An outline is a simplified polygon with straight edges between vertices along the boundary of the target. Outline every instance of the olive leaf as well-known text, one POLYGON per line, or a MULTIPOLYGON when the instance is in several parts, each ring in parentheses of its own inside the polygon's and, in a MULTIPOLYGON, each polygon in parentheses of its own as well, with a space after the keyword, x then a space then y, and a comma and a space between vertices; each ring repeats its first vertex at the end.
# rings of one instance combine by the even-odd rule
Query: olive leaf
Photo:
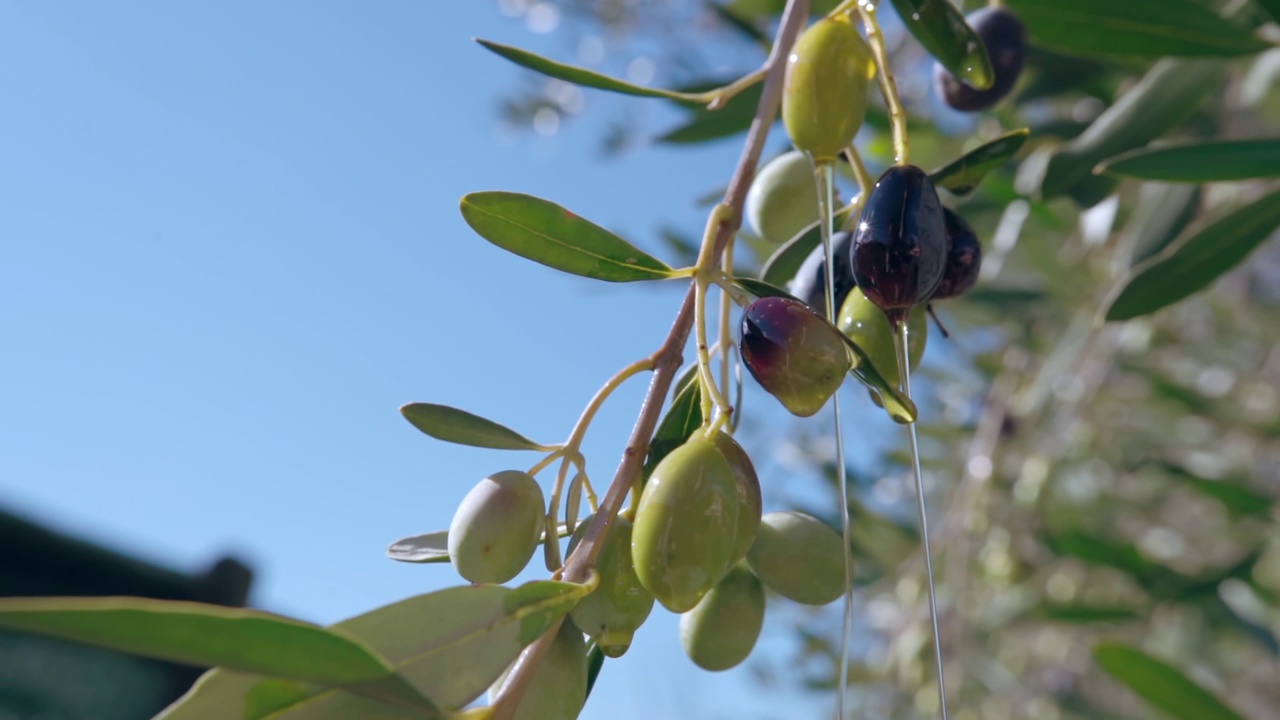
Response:
POLYGON ((877 369, 866 351, 842 333, 838 333, 844 341, 853 361, 850 370, 851 374, 868 388, 893 420, 901 425, 917 422, 918 410, 912 399, 890 384, 877 369))
POLYGON ((553 448, 536 443, 508 428, 490 420, 459 409, 444 405, 418 402, 406 404, 400 408, 401 414, 415 427, 424 433, 437 439, 457 444, 493 449, 524 450, 539 450, 546 451, 553 448))
MULTIPOLYGON (((448 531, 438 531, 429 533, 405 537, 394 542, 388 547, 387 554, 391 559, 401 562, 420 564, 442 563, 449 562, 448 545, 448 531)), ((558 526, 558 537, 566 537, 569 533, 563 523, 558 526)), ((545 532, 538 542, 545 542, 545 532)))
POLYGON ((1070 623, 1123 622, 1141 619, 1144 615, 1131 608, 1098 606, 1075 603, 1050 603, 1035 608, 1028 615, 1040 619, 1059 622, 1070 623))
POLYGON ((687 121, 655 138, 657 142, 669 144, 693 144, 728 138, 747 131, 754 120, 763 86, 757 84, 734 96, 722 107, 714 111, 700 108, 694 110, 687 121))
POLYGON ((945 188, 954 194, 963 196, 975 190, 989 172, 1014 156, 1027 140, 1031 130, 1024 128, 1012 131, 979 146, 930 173, 930 178, 935 186, 945 188))
POLYGON ((1259 5, 1273 21, 1280 23, 1280 0, 1255 0, 1257 5, 1259 5))
POLYGON ((583 68, 557 62, 522 49, 482 39, 476 38, 475 42, 490 51, 516 64, 544 75, 578 85, 632 96, 662 98, 687 103, 699 103, 699 98, 692 94, 658 88, 653 88, 637 85, 583 68))
POLYGON ((1171 144, 1134 150, 1103 161, 1095 169, 1095 173, 1107 173, 1148 180, 1194 183, 1276 177, 1280 177, 1280 138, 1244 140, 1218 140, 1171 144))
MULTIPOLYGON (((764 263, 761 269, 759 279, 778 288, 785 287, 795 276, 810 253, 821 244, 821 231, 818 221, 807 226, 794 237, 780 246, 764 263)), ((833 223, 837 229, 851 215, 854 205, 847 205, 834 212, 833 223)))
POLYGON ((1166 56, 1234 56, 1252 54, 1269 48, 1270 44, 1220 16, 1204 4, 1193 0, 1007 0, 1007 6, 1021 17, 1036 44, 1066 53, 1088 56, 1148 58, 1153 59, 1166 56))
POLYGON ((965 20, 964 16, 947 0, 893 0, 893 4, 906 28, 951 74, 977 90, 985 90, 991 87, 995 78, 986 46, 965 20))
POLYGON ((643 470, 643 477, 647 478, 661 461, 673 450, 685 443, 688 438, 701 427, 703 420, 701 404, 701 385, 696 378, 696 365, 691 368, 693 373, 676 395, 670 407, 660 423, 650 443, 643 470))
POLYGON ((1174 717, 1186 720, 1243 720, 1245 719, 1212 694, 1202 688, 1173 667, 1137 649, 1118 644, 1105 643, 1094 647, 1094 659, 1101 668, 1154 706, 1174 717))
POLYGON ((784 298, 798 302, 802 302, 786 291, 765 281, 747 277, 732 277, 731 283, 757 298, 774 297, 784 298))
POLYGON ((670 278, 675 275, 671 268, 612 233, 549 201, 523 194, 504 192, 479 192, 463 196, 461 203, 461 212, 466 222, 484 239, 515 254, 564 272, 611 282, 632 282, 670 278))
POLYGON ((1216 279, 1236 266, 1280 226, 1280 188, 1223 216, 1190 229, 1165 249, 1133 269, 1129 278, 1111 301, 1105 312, 1105 321, 1126 320, 1151 313, 1177 302, 1211 285, 1216 279))

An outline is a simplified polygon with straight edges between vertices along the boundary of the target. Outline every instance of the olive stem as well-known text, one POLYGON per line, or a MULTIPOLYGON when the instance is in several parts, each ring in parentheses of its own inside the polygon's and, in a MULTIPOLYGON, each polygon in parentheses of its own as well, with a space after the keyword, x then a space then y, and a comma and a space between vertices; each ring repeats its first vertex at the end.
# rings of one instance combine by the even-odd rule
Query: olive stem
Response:
POLYGON ((860 154, 855 146, 850 146, 844 150, 845 157, 849 162, 855 176, 855 179, 859 187, 861 197, 867 197, 874 184, 874 180, 868 171, 860 154))
POLYGON ((545 468, 564 455, 565 451, 563 447, 557 449, 550 453, 527 471, 528 475, 535 476, 545 468))
MULTIPOLYGON (((717 229, 728 217, 737 215, 736 219, 740 224, 740 214, 721 202, 713 211, 708 221, 698 259, 695 265, 694 285, 695 293, 695 312, 694 329, 698 376, 702 386, 701 403, 703 422, 709 433, 715 431, 724 421, 718 418, 713 422, 713 410, 719 410, 720 417, 728 417, 732 411, 717 384, 711 366, 706 316, 707 292, 717 274, 721 273, 717 259, 714 240, 717 229)), ((732 238, 723 250, 727 252, 732 245, 732 238)))
POLYGON ((900 99, 890 67, 886 44, 876 16, 876 8, 870 0, 863 0, 857 4, 879 72, 879 83, 889 111, 895 152, 895 163, 907 165, 909 145, 907 135, 907 116, 900 99))
MULTIPOLYGON (((651 357, 653 374, 638 417, 614 477, 582 540, 567 559, 562 575, 569 582, 585 577, 594 566, 608 532, 638 476, 662 411, 664 400, 682 363, 683 350, 693 326, 696 281, 687 293, 665 340, 651 357)), ((781 96, 786 58, 809 13, 809 0, 788 0, 769 59, 760 101, 737 165, 725 193, 724 204, 735 212, 721 217, 712 242, 712 257, 718 256, 738 231, 746 194, 755 175, 767 136, 777 116, 781 96)), ((523 651, 512 668, 508 681, 494 698, 492 720, 511 720, 532 679, 534 672, 545 656, 562 622, 563 617, 523 651)))
MULTIPOLYGON (((921 466, 916 422, 910 422, 908 429, 923 552, 925 559, 928 591, 941 714, 943 720, 948 720, 948 714, 945 690, 945 678, 939 624, 934 574, 929 541, 929 531, 921 466)), ((890 318, 896 342, 895 347, 902 391, 907 397, 911 397, 909 357, 909 330, 906 314, 899 318, 890 318)))
MULTIPOLYGON (((721 365, 720 380, 723 391, 727 395, 730 381, 730 360, 727 350, 731 343, 730 313, 732 301, 728 293, 721 289, 720 294, 719 337, 718 346, 719 344, 721 365)), ((722 261, 722 272, 727 273, 732 273, 733 257, 735 243, 731 242, 725 249, 722 261)))
POLYGON ((723 108, 728 101, 745 90, 761 81, 764 77, 768 68, 767 64, 723 87, 697 95, 698 101, 706 101, 706 110, 715 111, 723 108))

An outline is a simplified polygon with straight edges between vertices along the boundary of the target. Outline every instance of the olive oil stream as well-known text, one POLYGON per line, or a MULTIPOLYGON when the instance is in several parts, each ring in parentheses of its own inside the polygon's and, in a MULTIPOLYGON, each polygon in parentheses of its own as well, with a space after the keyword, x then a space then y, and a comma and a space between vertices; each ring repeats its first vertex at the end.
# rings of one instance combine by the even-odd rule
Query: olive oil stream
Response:
MULTIPOLYGON (((840 661, 837 682, 837 718, 844 720, 848 684, 848 653, 852 628, 852 590, 853 562, 850 541, 850 521, 840 399, 839 391, 832 395, 836 452, 835 462, 840 496, 840 510, 844 563, 844 590, 842 630, 839 648, 840 661)), ((814 160, 815 178, 817 188, 821 239, 825 263, 825 283, 826 315, 831 324, 836 324, 837 301, 835 297, 833 244, 834 222, 834 162, 814 160)))

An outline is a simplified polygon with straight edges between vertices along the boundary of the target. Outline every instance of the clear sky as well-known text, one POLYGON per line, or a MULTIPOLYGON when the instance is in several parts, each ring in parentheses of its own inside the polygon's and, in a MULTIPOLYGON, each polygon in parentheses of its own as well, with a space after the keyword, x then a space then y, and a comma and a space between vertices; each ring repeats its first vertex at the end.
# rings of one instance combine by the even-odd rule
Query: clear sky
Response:
MULTIPOLYGON (((237 553, 256 569, 253 604, 324 624, 459 581, 448 566, 402 566, 383 557, 386 545, 400 536, 446 528, 458 501, 479 478, 499 469, 528 467, 536 457, 449 446, 417 433, 396 411, 405 401, 426 400, 464 406, 548 443, 563 439, 595 387, 613 371, 657 347, 683 294, 681 286, 613 286, 562 275, 506 254, 475 237, 459 218, 457 199, 469 190, 504 189, 541 194, 649 246, 663 222, 696 231, 704 220, 690 199, 725 182, 737 157, 736 142, 693 152, 648 148, 603 162, 597 152, 601 124, 573 123, 552 137, 504 131, 495 107, 522 72, 471 43, 479 35, 573 60, 564 43, 500 12, 494 2, 174 2, 3 2, 0 10, 0 507, 185 572, 199 570, 222 552, 237 553)), ((761 688, 748 666, 714 675, 698 671, 679 649, 675 617, 658 609, 627 657, 608 666, 583 718, 813 717, 813 699, 761 688)), ((603 484, 610 476, 644 388, 639 381, 621 391, 595 424, 587 445, 590 467, 603 484)), ((765 634, 784 650, 791 643, 785 622, 768 623, 765 634)), ((655 101, 635 101, 638 111, 671 114, 655 101)), ((588 91, 586 117, 603 96, 588 91)))

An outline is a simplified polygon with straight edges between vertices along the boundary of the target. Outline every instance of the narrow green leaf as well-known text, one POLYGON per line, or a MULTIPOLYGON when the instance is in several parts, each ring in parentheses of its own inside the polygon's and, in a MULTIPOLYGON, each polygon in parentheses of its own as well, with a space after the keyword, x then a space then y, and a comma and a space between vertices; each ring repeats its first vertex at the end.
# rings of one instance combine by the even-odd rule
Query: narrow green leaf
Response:
POLYGON ((1280 23, 1280 0, 1256 0, 1256 2, 1270 17, 1272 21, 1280 23))
POLYGON ((1144 615, 1130 608, 1097 606, 1078 604, 1047 604, 1037 608, 1030 614, 1038 618, 1057 622, 1074 623, 1122 622, 1140 619, 1144 615))
POLYGON ((494 244, 515 254, 564 272, 612 282, 629 282, 664 279, 674 276, 671 268, 612 233, 551 202, 533 196, 506 192, 480 192, 463 196, 461 210, 465 220, 479 235, 494 244))
POLYGON ((1280 188, 1225 215, 1190 230, 1163 251, 1134 269, 1130 278, 1110 304, 1104 316, 1107 321, 1126 320, 1151 313, 1177 302, 1211 285, 1216 279, 1236 266, 1280 226, 1280 188))
POLYGON ((1202 688, 1173 667, 1137 649, 1117 644, 1105 643, 1094 647, 1094 658, 1100 667, 1154 706, 1174 717, 1184 720, 1243 720, 1245 719, 1212 694, 1202 688))
POLYGON ((1134 150, 1104 161, 1098 165, 1095 171, 1143 179, 1193 183, 1238 180, 1257 178, 1280 177, 1280 138, 1267 139, 1206 141, 1172 144, 1134 150))
POLYGON ((424 433, 437 439, 457 444, 493 449, 520 450, 550 450, 551 448, 536 443, 506 427, 487 419, 459 409, 444 405, 428 403, 409 403, 400 408, 402 415, 415 427, 424 433))
POLYGON ((696 144, 731 137, 747 131, 753 122, 763 86, 758 84, 741 92, 726 103, 724 107, 714 111, 700 108, 693 111, 686 122, 657 137, 656 142, 671 144, 696 144))
POLYGON ((683 444, 702 425, 703 419, 701 408, 701 384, 696 380, 696 365, 695 374, 676 395, 671 406, 657 428, 651 442, 644 466, 643 477, 647 478, 662 459, 673 450, 683 444))
POLYGON ((1049 539, 1049 544, 1058 555, 1072 556, 1094 564, 1110 567, 1128 573, 1140 582, 1145 582, 1160 572, 1154 565, 1143 558, 1136 548, 1128 544, 1119 544, 1082 532, 1073 531, 1060 534, 1049 539))
POLYGON ((1190 224, 1198 211, 1202 193, 1198 185, 1185 184, 1143 183, 1139 189, 1137 205, 1125 225, 1119 245, 1132 248, 1131 266, 1146 260, 1161 251, 1177 238, 1190 224))
POLYGON ((758 298, 771 297, 780 297, 801 302, 785 290, 762 280, 746 277, 735 277, 730 280, 736 286, 758 298))
MULTIPOLYGON (((402 562, 420 564, 444 563, 449 561, 447 546, 448 538, 448 531, 437 531, 429 533, 406 537, 396 541, 389 546, 387 554, 391 559, 402 562)), ((558 538, 570 535, 562 522, 558 527, 558 538)), ((546 542, 544 532, 539 542, 546 542)))
POLYGON ((189 602, 117 597, 97 598, 12 598, 0 599, 0 627, 98 646, 146 657, 197 666, 221 666, 236 670, 332 685, 348 684, 387 676, 391 671, 387 664, 370 649, 341 631, 334 631, 262 611, 189 602))
POLYGON ((474 41, 490 51, 516 64, 544 75, 582 86, 633 96, 663 98, 686 103, 698 103, 698 98, 689 94, 658 88, 645 87, 630 83, 583 68, 557 62, 518 48, 478 38, 474 41))
POLYGON ((1178 464, 1167 462, 1154 462, 1159 467, 1171 477, 1184 483, 1201 494, 1219 501, 1231 512, 1242 515, 1269 515, 1273 502, 1271 498, 1248 489, 1234 482, 1223 480, 1211 480, 1194 475, 1178 464))
POLYGON ((891 419, 901 424, 909 424, 917 421, 918 410, 912 399, 888 382, 875 367, 868 354, 859 346, 841 332, 840 337, 844 340, 852 361, 850 373, 871 391, 875 400, 889 415, 891 419))
POLYGON ((1007 0, 1007 6, 1021 17, 1034 41, 1048 48, 1072 54, 1089 56, 1145 58, 1152 59, 1168 56, 1217 56, 1226 57, 1252 54, 1269 48, 1270 44, 1223 18, 1203 4, 1192 0, 1007 0))
POLYGON ((963 196, 975 190, 988 173, 1014 156, 1027 140, 1031 130, 1024 128, 1009 132, 964 154, 959 158, 931 172, 930 177, 935 186, 945 188, 954 194, 963 196))
MULTIPOLYGON (((818 222, 808 226, 794 237, 779 247, 763 264, 760 274, 760 280, 779 288, 785 287, 795 276, 804 261, 813 250, 821 244, 821 233, 818 222)), ((838 229, 853 211, 853 205, 845 205, 834 214, 834 224, 838 229)))
POLYGON ((977 35, 967 24, 963 15, 947 0, 893 0, 893 4, 904 25, 929 53, 953 75, 978 90, 985 90, 991 87, 994 81, 994 74, 986 46, 977 35))
POLYGON ((386 702, 340 690, 327 691, 323 686, 229 671, 221 668, 216 668, 201 676, 194 686, 157 716, 156 720, 280 720, 290 718, 297 720, 348 720, 355 718, 374 720, 443 720, 444 714, 435 707, 409 707, 392 702, 386 702))
POLYGON ((1098 180, 1091 172, 1098 163, 1126 151, 1145 145, 1178 125, 1194 111, 1206 95, 1221 85, 1225 70, 1221 63, 1213 60, 1180 60, 1166 59, 1155 64, 1138 83, 1097 117, 1081 134, 1058 150, 1049 160, 1040 185, 1040 195, 1046 199, 1066 194, 1082 181, 1098 180))

